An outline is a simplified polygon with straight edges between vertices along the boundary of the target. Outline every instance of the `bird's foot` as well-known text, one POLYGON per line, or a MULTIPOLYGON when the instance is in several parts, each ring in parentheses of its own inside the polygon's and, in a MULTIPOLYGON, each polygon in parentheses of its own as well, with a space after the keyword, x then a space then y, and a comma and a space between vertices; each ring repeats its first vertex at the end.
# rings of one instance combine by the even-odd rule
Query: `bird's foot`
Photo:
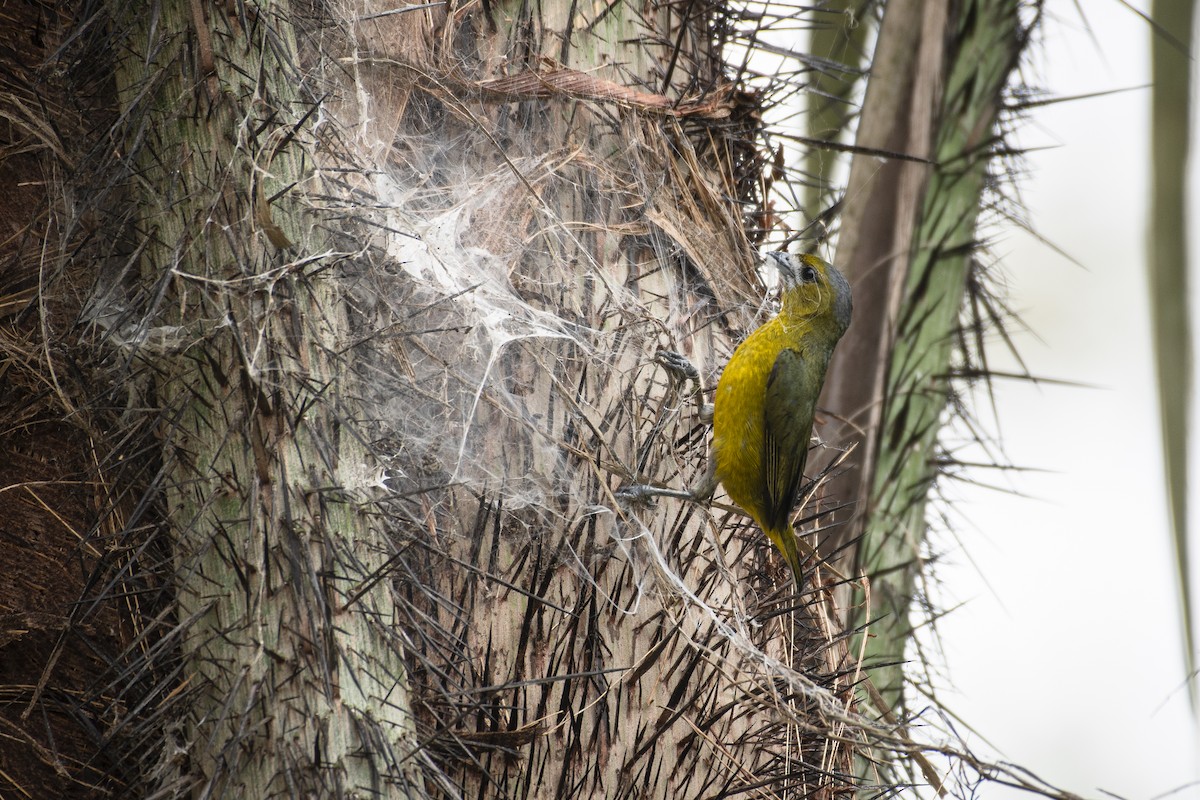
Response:
POLYGON ((679 353, 671 350, 660 349, 655 353, 654 361, 670 373, 674 380, 681 384, 691 381, 698 385, 700 377, 697 369, 686 357, 679 353))
POLYGON ((693 385, 692 393, 697 409, 697 413, 701 421, 706 424, 711 424, 713 417, 713 404, 705 403, 703 397, 703 390, 698 369, 683 355, 675 351, 660 349, 655 353, 654 360, 657 364, 667 371, 677 386, 682 387, 690 381, 693 385))
POLYGON ((615 495, 618 499, 635 504, 651 505, 657 497, 668 497, 692 502, 705 503, 709 501, 714 493, 717 483, 714 471, 710 468, 701 479, 698 485, 688 490, 679 490, 645 484, 631 484, 623 486, 616 491, 615 495))
POLYGON ((629 484, 618 489, 614 494, 619 499, 637 505, 651 505, 657 497, 669 497, 686 500, 695 500, 693 492, 676 490, 644 484, 629 484))

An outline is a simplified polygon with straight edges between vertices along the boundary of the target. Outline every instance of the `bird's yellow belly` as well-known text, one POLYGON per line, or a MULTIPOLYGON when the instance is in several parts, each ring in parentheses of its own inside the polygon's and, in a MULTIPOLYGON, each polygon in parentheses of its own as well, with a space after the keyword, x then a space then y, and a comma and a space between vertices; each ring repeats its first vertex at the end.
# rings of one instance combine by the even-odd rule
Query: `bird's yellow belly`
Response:
POLYGON ((733 502, 741 507, 761 525, 766 501, 761 459, 764 434, 764 402, 767 380, 782 344, 775 341, 768 327, 758 331, 739 346, 721 376, 714 397, 713 448, 716 465, 716 476, 733 502))

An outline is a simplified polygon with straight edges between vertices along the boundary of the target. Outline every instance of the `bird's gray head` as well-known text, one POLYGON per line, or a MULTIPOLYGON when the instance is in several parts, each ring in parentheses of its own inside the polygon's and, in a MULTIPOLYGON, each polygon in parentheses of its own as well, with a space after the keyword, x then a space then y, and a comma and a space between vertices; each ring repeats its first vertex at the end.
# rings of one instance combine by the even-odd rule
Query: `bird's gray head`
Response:
POLYGON ((790 311, 807 316, 817 315, 826 316, 834 323, 837 338, 841 336, 849 326, 852 314, 852 292, 844 275, 834 266, 812 254, 795 255, 784 252, 771 252, 766 255, 765 260, 777 268, 781 276, 784 311, 790 311))

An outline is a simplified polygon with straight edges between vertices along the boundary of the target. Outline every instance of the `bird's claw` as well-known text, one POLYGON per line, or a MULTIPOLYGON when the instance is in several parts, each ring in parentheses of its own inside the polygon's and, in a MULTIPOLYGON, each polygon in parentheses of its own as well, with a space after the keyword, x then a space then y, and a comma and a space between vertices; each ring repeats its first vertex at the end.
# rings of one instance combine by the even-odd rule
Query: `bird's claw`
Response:
POLYGON ((637 505, 652 505, 660 494, 659 490, 652 486, 644 484, 630 484, 621 487, 614 494, 617 499, 637 505))
POLYGON ((704 402, 702 385, 699 371, 686 357, 675 351, 660 349, 655 353, 654 362, 666 370, 671 377, 676 388, 682 388, 690 381, 692 385, 691 395, 693 396, 699 418, 705 424, 711 423, 713 418, 713 405, 704 402))
POLYGON ((689 381, 699 384, 699 373, 695 366, 683 355, 675 351, 660 349, 655 353, 654 362, 666 369, 680 384, 689 381))

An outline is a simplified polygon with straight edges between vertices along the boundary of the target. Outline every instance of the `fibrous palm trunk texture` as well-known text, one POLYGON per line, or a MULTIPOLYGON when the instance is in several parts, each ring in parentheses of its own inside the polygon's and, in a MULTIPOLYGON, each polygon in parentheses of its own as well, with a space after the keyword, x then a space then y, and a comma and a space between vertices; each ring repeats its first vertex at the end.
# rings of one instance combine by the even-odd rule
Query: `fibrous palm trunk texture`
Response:
POLYGON ((356 50, 345 62, 359 94, 376 104, 342 108, 361 145, 382 159, 369 191, 395 206, 378 214, 380 230, 400 229, 412 235, 375 239, 400 268, 394 278, 378 271, 366 296, 387 335, 363 369, 393 445, 396 495, 386 506, 411 541, 403 556, 405 627, 421 638, 413 707, 458 781, 503 796, 710 796, 765 786, 796 796, 828 797, 850 787, 850 749, 828 735, 853 717, 852 673, 830 628, 796 607, 785 566, 772 557, 760 533, 735 516, 671 499, 647 510, 616 497, 622 485, 650 481, 677 488, 697 483, 705 468, 705 434, 686 386, 654 360, 659 349, 683 353, 709 388, 736 341, 756 324, 762 295, 746 230, 760 205, 758 123, 752 99, 723 76, 716 43, 730 22, 719 6, 504 6, 487 16, 430 11, 374 18, 356 28, 356 50))

